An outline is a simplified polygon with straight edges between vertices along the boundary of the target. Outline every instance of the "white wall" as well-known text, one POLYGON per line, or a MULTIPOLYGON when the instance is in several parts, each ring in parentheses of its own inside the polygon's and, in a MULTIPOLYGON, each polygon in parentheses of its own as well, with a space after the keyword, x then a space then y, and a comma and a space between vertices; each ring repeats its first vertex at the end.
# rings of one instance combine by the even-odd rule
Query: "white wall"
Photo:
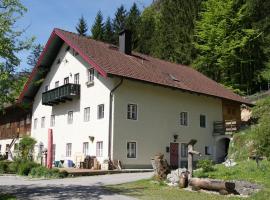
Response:
POLYGON ((82 153, 83 146, 83 142, 89 142, 89 155, 96 155, 96 141, 103 141, 103 157, 99 159, 101 160, 108 157, 108 130, 109 96, 111 88, 113 85, 112 80, 106 77, 106 80, 95 71, 95 76, 94 85, 89 87, 85 84, 87 81, 87 69, 89 65, 83 61, 79 55, 75 56, 72 55, 72 49, 66 52, 67 45, 63 45, 63 46, 39 90, 34 100, 32 118, 32 129, 31 134, 39 143, 42 142, 46 148, 47 145, 48 127, 53 129, 54 144, 56 144, 56 160, 69 159, 74 161, 74 155, 78 153, 82 153), (74 74, 80 73, 81 94, 80 99, 76 99, 70 102, 61 103, 53 106, 46 106, 42 105, 42 92, 44 92, 46 85, 50 85, 50 89, 53 89, 56 81, 60 82, 59 86, 63 85, 64 79, 65 77, 69 77, 69 82, 74 84, 74 74), (97 106, 100 104, 105 104, 104 119, 97 120, 97 106), (84 122, 84 107, 90 107, 90 122, 84 122), (66 157, 66 143, 72 143, 72 157, 66 157), (68 111, 73 111, 73 124, 67 124, 67 115, 68 111), (50 127, 50 116, 55 114, 55 127, 50 127), (44 115, 46 117, 45 124, 46 122, 45 128, 41 128, 41 119, 44 115), (34 129, 34 119, 38 118, 38 124, 37 129, 34 129), (89 136, 94 136, 95 138, 93 143, 89 140, 89 136), (57 59, 61 57, 61 63, 57 65, 57 59))
POLYGON ((166 146, 170 146, 170 142, 173 142, 173 135, 178 133, 179 153, 180 156, 180 143, 186 143, 191 139, 197 139, 198 143, 195 145, 195 149, 201 152, 205 158, 204 152, 205 146, 214 146, 214 139, 212 135, 213 129, 213 121, 217 121, 222 120, 222 104, 220 99, 198 95, 153 85, 136 81, 124 80, 123 85, 121 85, 115 93, 114 104, 113 143, 113 159, 118 159, 122 161, 122 164, 128 167, 146 167, 150 165, 150 159, 157 153, 163 153, 169 163, 169 153, 166 153, 166 146), (138 105, 138 120, 127 120, 127 103, 134 103, 138 105), (137 141, 137 158, 127 158, 127 141, 137 141), (188 111, 188 127, 179 126, 179 114, 183 111, 188 111), (206 115, 206 128, 200 128, 200 113, 206 115))

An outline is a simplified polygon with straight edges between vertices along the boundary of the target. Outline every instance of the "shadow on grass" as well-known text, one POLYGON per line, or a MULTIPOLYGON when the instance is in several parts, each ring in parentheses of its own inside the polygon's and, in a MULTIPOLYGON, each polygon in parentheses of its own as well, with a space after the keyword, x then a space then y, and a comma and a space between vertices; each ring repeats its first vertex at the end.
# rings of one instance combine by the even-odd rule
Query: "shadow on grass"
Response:
MULTIPOLYGON (((17 199, 73 199, 92 199, 90 200, 108 199, 108 197, 115 197, 116 200, 118 194, 111 190, 109 190, 103 187, 98 185, 96 186, 89 186, 67 185, 69 186, 63 185, 50 185, 46 186, 28 185, 29 186, 21 185, 17 185, 15 186, 1 186, 0 189, 0 194, 4 194, 2 193, 9 194, 11 198, 12 197, 16 196, 17 199)), ((129 199, 128 197, 124 197, 120 199, 129 199)), ((0 200, 2 200, 1 197, 0 200)), ((128 191, 127 194, 129 193, 128 191)))

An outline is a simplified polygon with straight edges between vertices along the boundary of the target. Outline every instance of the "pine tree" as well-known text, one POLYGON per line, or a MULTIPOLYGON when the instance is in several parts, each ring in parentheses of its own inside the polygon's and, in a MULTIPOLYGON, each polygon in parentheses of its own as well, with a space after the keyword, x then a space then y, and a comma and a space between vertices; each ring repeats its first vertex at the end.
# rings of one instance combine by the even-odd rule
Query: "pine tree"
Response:
POLYGON ((112 43, 113 41, 113 33, 111 21, 110 17, 109 16, 106 20, 104 28, 104 32, 103 39, 105 42, 112 43))
POLYGON ((129 29, 132 33, 132 49, 137 49, 138 45, 138 39, 139 41, 138 35, 140 23, 140 16, 141 14, 138 8, 136 3, 134 3, 130 9, 130 11, 128 13, 126 20, 126 29, 129 29))
POLYGON ((29 56, 27 58, 27 64, 32 68, 36 66, 34 65, 36 65, 40 55, 41 54, 43 50, 43 46, 40 44, 36 45, 35 44, 32 48, 32 51, 31 51, 29 56))
POLYGON ((96 16, 94 24, 91 29, 92 35, 92 37, 93 39, 102 41, 103 40, 104 32, 103 16, 101 12, 102 11, 98 11, 97 15, 96 16))
POLYGON ((79 19, 79 21, 76 27, 77 33, 82 36, 86 36, 87 35, 88 27, 86 22, 83 16, 79 19))
POLYGON ((126 11, 123 5, 121 5, 117 10, 115 14, 115 18, 113 20, 113 30, 114 32, 113 43, 116 44, 118 43, 118 38, 120 31, 123 31, 121 30, 125 29, 126 18, 127 16, 126 11))

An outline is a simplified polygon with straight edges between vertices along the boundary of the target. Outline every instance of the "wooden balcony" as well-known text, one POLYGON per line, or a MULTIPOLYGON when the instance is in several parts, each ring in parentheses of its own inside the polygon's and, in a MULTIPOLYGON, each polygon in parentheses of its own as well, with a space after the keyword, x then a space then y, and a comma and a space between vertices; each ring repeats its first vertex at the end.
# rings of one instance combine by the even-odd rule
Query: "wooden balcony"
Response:
POLYGON ((80 85, 78 84, 66 84, 62 86, 61 86, 43 93, 42 96, 42 104, 45 105, 51 106, 56 105, 60 103, 63 103, 67 101, 71 101, 76 98, 79 98, 80 96, 80 85))
POLYGON ((226 134, 230 135, 239 130, 240 125, 238 124, 236 120, 226 120, 224 121, 215 121, 213 125, 214 131, 213 129, 213 134, 214 136, 219 135, 228 135, 226 134))

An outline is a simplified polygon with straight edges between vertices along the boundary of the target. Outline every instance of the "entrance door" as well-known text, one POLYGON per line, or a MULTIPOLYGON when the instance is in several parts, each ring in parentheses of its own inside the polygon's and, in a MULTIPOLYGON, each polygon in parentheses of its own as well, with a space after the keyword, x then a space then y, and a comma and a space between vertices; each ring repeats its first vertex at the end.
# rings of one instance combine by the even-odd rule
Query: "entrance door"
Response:
POLYGON ((172 168, 178 168, 179 160, 179 153, 178 155, 179 149, 179 144, 177 143, 170 143, 170 164, 172 168))

